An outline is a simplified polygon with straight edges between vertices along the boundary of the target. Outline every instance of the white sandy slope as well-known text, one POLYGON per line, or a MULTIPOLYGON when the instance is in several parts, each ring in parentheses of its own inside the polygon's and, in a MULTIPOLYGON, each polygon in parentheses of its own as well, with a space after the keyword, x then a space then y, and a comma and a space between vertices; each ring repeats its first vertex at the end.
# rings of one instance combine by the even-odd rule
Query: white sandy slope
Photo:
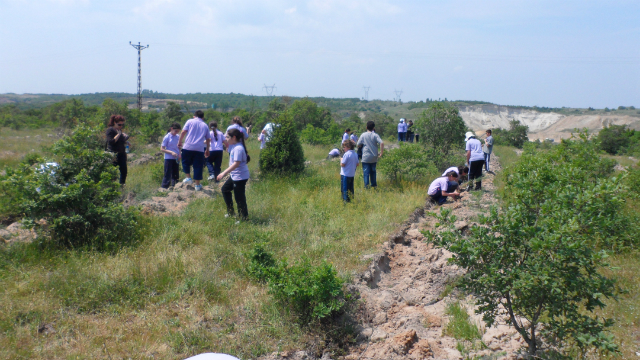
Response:
POLYGON ((568 116, 552 112, 544 113, 526 109, 519 109, 496 105, 476 105, 474 106, 463 106, 459 107, 460 114, 466 124, 478 134, 484 133, 485 129, 502 128, 509 129, 509 121, 515 119, 529 127, 529 138, 533 141, 538 139, 542 140, 549 138, 558 141, 563 138, 568 138, 575 129, 587 128, 590 133, 597 133, 603 128, 610 125, 627 125, 633 129, 640 130, 640 117, 625 115, 574 115, 568 116))

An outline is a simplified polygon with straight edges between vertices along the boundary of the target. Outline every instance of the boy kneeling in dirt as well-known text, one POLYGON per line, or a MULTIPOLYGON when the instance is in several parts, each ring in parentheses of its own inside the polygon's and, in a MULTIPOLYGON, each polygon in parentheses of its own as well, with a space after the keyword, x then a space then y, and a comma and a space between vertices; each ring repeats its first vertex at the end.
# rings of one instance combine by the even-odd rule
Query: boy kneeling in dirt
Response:
POLYGON ((457 183, 458 175, 455 171, 449 171, 446 176, 440 177, 434 180, 431 184, 428 190, 428 194, 433 202, 439 205, 441 205, 445 203, 447 199, 447 196, 457 197, 461 194, 459 192, 456 188, 455 191, 449 192, 451 187, 450 183, 454 182, 457 183))

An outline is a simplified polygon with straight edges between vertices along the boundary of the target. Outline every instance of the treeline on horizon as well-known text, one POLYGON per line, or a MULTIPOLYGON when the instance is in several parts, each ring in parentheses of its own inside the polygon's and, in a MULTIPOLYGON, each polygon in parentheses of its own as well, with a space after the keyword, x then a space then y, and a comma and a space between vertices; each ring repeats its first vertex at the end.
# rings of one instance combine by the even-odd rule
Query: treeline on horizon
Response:
MULTIPOLYGON (((640 111, 633 106, 622 106, 600 109, 592 108, 548 107, 516 105, 501 105, 485 101, 436 99, 430 98, 418 101, 399 102, 392 100, 365 100, 357 98, 298 97, 290 96, 277 96, 278 97, 296 100, 307 98, 315 102, 320 106, 328 108, 334 111, 361 111, 384 112, 384 108, 406 104, 408 110, 428 108, 430 104, 441 101, 456 106, 492 105, 521 110, 530 110, 547 113, 552 112, 568 115, 615 112, 622 112, 626 115, 640 115, 640 111)), ((237 93, 199 93, 177 94, 165 93, 149 90, 143 90, 143 98, 148 99, 170 99, 185 102, 189 101, 207 104, 201 109, 214 107, 218 110, 225 111, 240 108, 255 108, 267 110, 268 105, 276 96, 246 95, 237 93)), ((58 102, 74 98, 81 100, 87 105, 100 105, 107 99, 112 99, 119 102, 126 101, 130 104, 135 104, 137 100, 136 93, 106 92, 104 93, 92 93, 72 95, 60 94, 29 94, 19 95, 11 93, 7 94, 0 94, 0 104, 3 97, 8 105, 14 105, 22 110, 42 108, 58 102)), ((194 107, 191 111, 198 109, 194 107)))

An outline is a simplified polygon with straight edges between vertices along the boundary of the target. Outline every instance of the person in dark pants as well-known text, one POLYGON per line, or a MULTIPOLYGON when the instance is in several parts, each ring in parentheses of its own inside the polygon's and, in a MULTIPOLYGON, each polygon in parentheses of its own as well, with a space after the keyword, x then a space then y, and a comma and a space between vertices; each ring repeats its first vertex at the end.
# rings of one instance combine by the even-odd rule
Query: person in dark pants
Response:
POLYGON ((480 141, 476 139, 475 134, 471 132, 467 132, 465 135, 466 147, 466 158, 469 165, 469 184, 466 190, 471 191, 472 183, 475 179, 475 190, 481 190, 481 186, 482 168, 484 164, 484 153, 482 149, 482 145, 480 141))
POLYGON ((227 207, 227 213, 226 217, 234 216, 235 214, 233 203, 233 197, 235 197, 236 202, 241 219, 246 220, 248 217, 248 212, 245 191, 246 184, 250 176, 249 170, 247 165, 250 160, 244 141, 244 134, 239 130, 234 128, 228 130, 225 136, 229 147, 229 167, 217 176, 217 180, 222 180, 227 174, 231 175, 220 189, 227 207))
POLYGON ((195 191, 202 191, 202 187, 201 183, 205 159, 209 157, 209 149, 211 137, 207 124, 204 121, 204 112, 198 109, 194 114, 194 118, 187 121, 184 126, 179 138, 178 147, 182 149, 181 155, 182 159, 183 170, 186 176, 182 183, 191 184, 195 179, 195 191), (191 167, 193 167, 193 180, 191 177, 191 167))
POLYGON ((210 132, 211 136, 210 149, 210 154, 206 161, 206 165, 208 169, 209 173, 208 181, 214 180, 217 183, 216 177, 220 174, 223 157, 223 152, 226 145, 226 141, 223 133, 218 130, 218 125, 216 121, 214 121, 209 123, 210 132))
POLYGON ((179 167, 178 160, 180 156, 180 151, 178 147, 179 135, 181 128, 180 123, 173 123, 168 132, 163 139, 161 145, 161 150, 164 154, 164 174, 161 186, 163 188, 168 188, 175 185, 179 178, 179 167))
POLYGON ((445 174, 447 175, 438 178, 433 181, 430 186, 428 190, 428 194, 432 202, 436 204, 440 205, 444 204, 449 196, 455 198, 461 195, 457 189, 458 183, 457 184, 458 174, 454 171, 450 171, 445 174))
POLYGON ((407 134, 406 132, 407 139, 406 139, 409 143, 413 143, 414 141, 414 136, 413 125, 414 125, 412 120, 408 120, 407 125, 407 134))
POLYGON ((126 182, 127 172, 127 164, 126 143, 129 138, 127 134, 123 132, 125 122, 125 118, 120 115, 111 115, 106 132, 106 144, 107 150, 116 154, 113 164, 119 167, 120 175, 119 181, 122 186, 124 186, 126 182))

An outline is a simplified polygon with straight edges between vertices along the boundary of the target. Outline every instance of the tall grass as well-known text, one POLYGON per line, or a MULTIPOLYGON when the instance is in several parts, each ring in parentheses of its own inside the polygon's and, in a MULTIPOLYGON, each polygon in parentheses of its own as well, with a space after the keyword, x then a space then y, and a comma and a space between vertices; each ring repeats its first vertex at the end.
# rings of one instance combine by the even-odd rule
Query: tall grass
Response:
MULTIPOLYGON (((115 255, 88 252, 41 250, 35 244, 0 248, 0 352, 0 358, 107 358, 107 350, 112 358, 140 358, 173 359, 208 351, 230 353, 244 359, 279 350, 288 350, 323 341, 325 333, 299 325, 287 310, 277 305, 265 287, 250 281, 245 270, 249 262, 245 255, 258 242, 263 243, 280 258, 298 260, 304 256, 318 264, 324 260, 334 265, 341 276, 348 278, 366 266, 360 259, 362 254, 373 252, 414 209, 424 203, 426 187, 404 182, 394 186, 381 179, 378 191, 364 191, 361 170, 356 175, 355 199, 351 204, 343 205, 339 187, 339 161, 323 161, 330 148, 305 146, 306 158, 312 162, 305 174, 294 178, 261 178, 256 170, 259 156, 258 144, 251 140, 248 144, 251 161, 252 180, 247 189, 250 219, 237 225, 233 219, 224 218, 225 208, 221 196, 193 201, 182 214, 150 217, 148 231, 137 247, 124 248, 115 255), (38 334, 38 326, 47 323, 55 328, 56 334, 38 334)), ((128 187, 151 192, 160 185, 149 177, 149 165, 132 169, 128 187)))

